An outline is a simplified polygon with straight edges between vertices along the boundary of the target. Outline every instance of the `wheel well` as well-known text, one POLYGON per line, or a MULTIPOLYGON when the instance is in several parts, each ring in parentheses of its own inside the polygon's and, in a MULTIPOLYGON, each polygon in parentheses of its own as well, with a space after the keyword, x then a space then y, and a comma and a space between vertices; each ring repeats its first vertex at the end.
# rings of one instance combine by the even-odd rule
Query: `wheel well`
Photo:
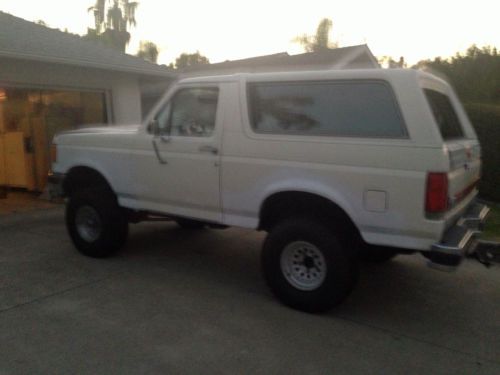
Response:
POLYGON ((94 169, 87 167, 73 167, 69 172, 65 178, 63 184, 63 190, 65 196, 71 196, 76 190, 89 188, 104 189, 112 193, 113 191, 110 185, 107 181, 104 176, 94 169))
POLYGON ((267 198, 261 206, 259 222, 259 229, 268 231, 280 221, 289 217, 301 215, 312 217, 323 221, 333 228, 339 233, 344 234, 350 238, 355 237, 361 239, 359 231, 356 226, 344 210, 339 206, 330 200, 321 196, 311 193, 292 191, 275 193, 267 198))

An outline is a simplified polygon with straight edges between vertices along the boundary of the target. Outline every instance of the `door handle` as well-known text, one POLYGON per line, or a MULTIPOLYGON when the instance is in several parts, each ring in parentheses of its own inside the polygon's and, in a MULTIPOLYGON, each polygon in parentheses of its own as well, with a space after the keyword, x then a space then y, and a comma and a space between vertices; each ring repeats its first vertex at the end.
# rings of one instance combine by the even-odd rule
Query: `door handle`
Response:
POLYGON ((219 151, 218 152, 218 148, 215 147, 210 145, 203 145, 199 147, 199 151, 201 152, 212 153, 212 154, 217 155, 219 151))

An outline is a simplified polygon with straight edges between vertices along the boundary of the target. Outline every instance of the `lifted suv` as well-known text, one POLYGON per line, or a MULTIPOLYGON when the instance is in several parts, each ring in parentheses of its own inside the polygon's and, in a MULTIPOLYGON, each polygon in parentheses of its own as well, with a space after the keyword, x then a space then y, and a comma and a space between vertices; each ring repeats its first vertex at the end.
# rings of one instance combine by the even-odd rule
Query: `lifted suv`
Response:
POLYGON ((57 154, 51 179, 54 193, 68 197, 66 220, 69 233, 78 251, 93 257, 107 257, 124 245, 129 223, 154 218, 174 219, 180 226, 193 228, 237 226, 268 231, 262 254, 263 271, 270 288, 285 304, 307 311, 323 311, 339 303, 351 292, 356 280, 358 260, 385 261, 399 253, 421 251, 435 266, 457 266, 466 254, 475 251, 475 237, 488 212, 487 207, 475 201, 480 170, 480 146, 473 129, 456 96, 448 84, 431 75, 411 70, 373 70, 254 74, 186 79, 175 84, 158 103, 142 125, 91 128, 60 134, 53 139, 57 154))

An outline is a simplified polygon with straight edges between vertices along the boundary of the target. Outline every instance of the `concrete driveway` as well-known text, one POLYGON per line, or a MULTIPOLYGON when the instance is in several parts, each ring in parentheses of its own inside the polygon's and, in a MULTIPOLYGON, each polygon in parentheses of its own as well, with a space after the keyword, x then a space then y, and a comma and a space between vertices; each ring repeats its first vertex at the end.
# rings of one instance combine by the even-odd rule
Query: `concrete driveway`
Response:
POLYGON ((193 231, 182 230, 169 223, 142 224, 133 226, 127 247, 119 256, 106 260, 94 260, 79 255, 73 248, 65 232, 62 207, 0 217, 0 374, 124 374, 128 373, 155 374, 246 374, 500 374, 500 269, 488 269, 469 261, 456 273, 449 274, 427 269, 421 256, 401 256, 384 265, 364 266, 359 286, 345 304, 326 315, 309 315, 282 306, 270 294, 260 275, 259 252, 263 234, 238 229, 193 231))

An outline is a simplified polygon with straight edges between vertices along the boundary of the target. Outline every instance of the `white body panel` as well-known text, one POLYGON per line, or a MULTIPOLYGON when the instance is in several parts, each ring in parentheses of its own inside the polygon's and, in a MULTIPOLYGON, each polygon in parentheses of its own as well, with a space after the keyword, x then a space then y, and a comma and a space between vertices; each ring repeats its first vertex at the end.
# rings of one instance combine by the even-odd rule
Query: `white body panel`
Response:
POLYGON ((243 75, 223 77, 196 78, 182 81, 170 90, 140 127, 127 129, 113 128, 101 132, 60 135, 55 141, 58 146, 58 162, 53 166, 54 172, 67 173, 72 167, 84 165, 94 168, 107 179, 118 196, 120 204, 129 208, 194 218, 229 225, 258 228, 261 205, 272 194, 288 191, 308 192, 329 199, 345 211, 368 243, 422 250, 427 250, 442 237, 444 230, 463 212, 476 193, 475 189, 439 219, 427 220, 425 213, 426 176, 428 172, 449 172, 451 193, 479 176, 479 160, 471 162, 470 172, 464 173, 450 167, 448 149, 464 147, 479 147, 470 123, 449 86, 437 78, 415 71, 366 70, 243 75), (393 89, 409 138, 388 139, 255 134, 250 125, 247 104, 247 82, 333 80, 363 80, 384 80, 393 89), (157 140, 160 154, 168 164, 160 164, 152 146, 153 136, 146 128, 155 114, 180 87, 217 86, 220 90, 215 131, 209 138, 170 137, 167 143, 157 140), (462 123, 466 137, 459 142, 443 142, 422 90, 429 87, 449 94, 462 123), (203 144, 218 149, 217 155, 199 152, 203 144))

